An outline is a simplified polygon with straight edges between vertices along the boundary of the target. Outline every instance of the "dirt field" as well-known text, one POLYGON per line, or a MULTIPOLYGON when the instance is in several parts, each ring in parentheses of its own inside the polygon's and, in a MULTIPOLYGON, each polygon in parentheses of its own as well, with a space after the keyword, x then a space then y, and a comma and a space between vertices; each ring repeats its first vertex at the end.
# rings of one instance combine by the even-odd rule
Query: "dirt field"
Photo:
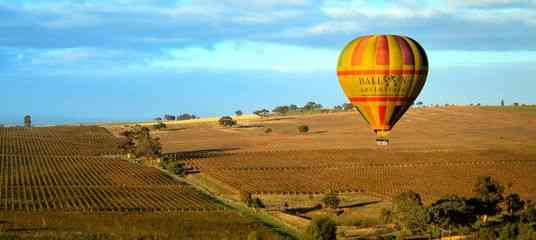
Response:
MULTIPOLYGON (((266 118, 255 122, 249 121, 242 128, 220 128, 213 124, 193 125, 169 125, 170 129, 157 134, 161 139, 165 152, 176 152, 206 150, 251 151, 288 150, 345 149, 375 149, 379 148, 374 144, 375 135, 361 118, 357 112, 335 113, 266 118), (309 125, 311 132, 307 134, 298 134, 297 126, 301 124, 309 125), (269 134, 264 134, 264 128, 272 128, 273 132, 269 134)), ((536 146, 536 128, 533 127, 536 122, 536 107, 521 107, 517 108, 507 107, 469 107, 453 106, 451 107, 423 108, 412 108, 403 117, 393 130, 390 136, 391 142, 386 151, 452 151, 500 149, 526 150, 536 146)))
POLYGON ((170 153, 179 152, 179 155, 169 155, 181 159, 189 159, 187 165, 239 191, 248 191, 260 194, 298 194, 320 193, 332 190, 342 192, 359 192, 389 198, 403 191, 412 190, 421 193, 426 201, 432 201, 446 194, 470 195, 473 182, 479 175, 491 175, 507 187, 507 192, 519 192, 523 198, 536 199, 536 144, 536 108, 524 107, 454 107, 412 108, 396 126, 391 135, 391 144, 387 147, 379 147, 374 144, 375 136, 356 112, 322 114, 268 118, 254 122, 247 122, 242 127, 224 128, 210 124, 191 126, 174 125, 167 130, 156 132, 163 144, 164 152, 170 153), (302 124, 309 125, 311 130, 308 134, 299 134, 296 127, 302 124), (217 154, 208 158, 195 159, 197 154, 217 154), (264 128, 272 128, 272 133, 264 134, 264 128), (217 153, 227 153, 221 157, 217 153))

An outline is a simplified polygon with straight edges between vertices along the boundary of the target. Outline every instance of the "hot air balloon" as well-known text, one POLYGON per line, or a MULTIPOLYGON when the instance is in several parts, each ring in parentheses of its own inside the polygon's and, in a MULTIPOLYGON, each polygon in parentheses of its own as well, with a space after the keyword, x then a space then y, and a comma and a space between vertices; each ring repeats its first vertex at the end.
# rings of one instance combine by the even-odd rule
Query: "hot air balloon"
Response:
POLYGON ((354 107, 368 123, 377 135, 377 145, 388 145, 388 135, 393 127, 413 103, 425 84, 428 71, 428 61, 424 49, 414 40, 406 36, 390 35, 369 35, 356 38, 348 43, 340 53, 337 68, 337 74, 339 82, 345 94, 354 107))

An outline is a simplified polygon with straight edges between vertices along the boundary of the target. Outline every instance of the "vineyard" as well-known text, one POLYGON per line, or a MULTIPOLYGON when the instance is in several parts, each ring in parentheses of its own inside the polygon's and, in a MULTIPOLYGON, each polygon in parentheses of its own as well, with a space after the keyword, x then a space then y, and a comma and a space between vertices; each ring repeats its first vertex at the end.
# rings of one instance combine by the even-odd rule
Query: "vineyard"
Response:
POLYGON ((120 154, 118 147, 118 140, 109 133, 106 129, 93 126, 60 126, 56 127, 24 128, 0 128, 0 154, 33 155, 52 155, 57 156, 76 155, 91 156, 114 155, 120 154))
POLYGON ((329 191, 346 192, 357 192, 389 198, 401 192, 411 190, 421 193, 425 200, 434 200, 447 194, 469 195, 476 176, 489 175, 509 186, 508 190, 520 193, 524 197, 535 199, 536 186, 532 183, 536 182, 536 157, 532 154, 515 153, 504 150, 471 151, 459 152, 450 151, 420 152, 382 151, 361 149, 353 150, 282 151, 223 154, 188 160, 185 161, 189 167, 220 181, 240 191, 245 191, 261 194, 297 194, 324 193, 329 191))
POLYGON ((70 239, 174 239, 197 239, 210 240, 233 239, 246 239, 251 231, 256 231, 261 238, 266 240, 289 239, 275 234, 271 229, 255 219, 243 216, 236 212, 230 211, 206 212, 150 212, 137 213, 113 212, 100 212, 99 214, 50 212, 45 214, 38 212, 19 212, 15 215, 0 211, 0 219, 5 222, 0 222, 0 227, 11 232, 16 232, 16 238, 5 238, 0 231, 0 239, 70 239), (45 220, 47 226, 42 226, 45 220))
POLYGON ((117 139, 106 130, 98 127, 48 127, 46 128, 0 128, 0 211, 23 211, 27 212, 44 211, 88 212, 105 211, 115 212, 164 211, 220 211, 224 208, 212 199, 196 191, 189 186, 173 180, 156 169, 133 164, 119 159, 106 157, 120 154, 117 145, 117 139))

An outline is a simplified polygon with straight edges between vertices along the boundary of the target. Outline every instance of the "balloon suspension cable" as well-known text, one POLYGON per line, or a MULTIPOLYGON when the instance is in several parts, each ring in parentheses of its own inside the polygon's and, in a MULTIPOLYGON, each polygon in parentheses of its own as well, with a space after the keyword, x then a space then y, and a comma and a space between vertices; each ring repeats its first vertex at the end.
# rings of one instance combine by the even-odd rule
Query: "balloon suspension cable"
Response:
POLYGON ((389 140, 387 136, 388 135, 388 131, 382 130, 375 130, 376 134, 377 134, 376 143, 377 145, 382 146, 387 146, 389 144, 389 140))

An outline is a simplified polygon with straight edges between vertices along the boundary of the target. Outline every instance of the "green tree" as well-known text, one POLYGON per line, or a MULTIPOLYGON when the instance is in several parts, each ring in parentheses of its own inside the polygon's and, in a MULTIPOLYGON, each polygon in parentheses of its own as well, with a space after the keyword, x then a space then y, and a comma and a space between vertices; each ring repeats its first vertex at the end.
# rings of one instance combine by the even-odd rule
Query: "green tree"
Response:
POLYGON ((289 106, 289 110, 292 111, 297 111, 299 109, 297 105, 293 104, 290 104, 289 106))
POLYGON ((322 107, 322 105, 314 102, 312 101, 307 102, 304 106, 303 109, 307 111, 313 111, 319 109, 323 108, 322 107))
POLYGON ((24 115, 24 127, 29 128, 31 128, 32 124, 31 117, 30 115, 26 115, 25 117, 24 115))
POLYGON ((240 110, 236 110, 238 111, 235 111, 235 115, 238 116, 242 116, 243 114, 244 113, 240 110))
POLYGON ((444 229, 450 229, 469 226, 477 220, 474 207, 472 205, 468 204, 466 199, 455 195, 451 195, 443 198, 434 203, 429 207, 427 209, 428 223, 438 226, 444 229))
POLYGON ((339 207, 340 201, 339 197, 338 196, 335 192, 328 192, 321 200, 321 202, 326 206, 330 208, 335 209, 339 207))
POLYGON ((129 154, 132 154, 136 157, 155 158, 159 156, 161 152, 161 146, 158 138, 151 137, 149 129, 140 125, 136 125, 123 131, 121 134, 124 138, 121 142, 119 147, 129 154))
POLYGON ((315 218, 307 228, 304 235, 304 240, 336 240, 336 224, 331 218, 327 217, 315 218))
POLYGON ((167 121, 172 121, 176 120, 176 117, 174 115, 166 114, 164 116, 164 120, 167 121))
POLYGON ((260 109, 262 110, 258 110, 253 112, 254 114, 259 116, 262 117, 266 117, 269 113, 270 112, 266 109, 260 109))
POLYGON ((278 106, 272 110, 272 112, 281 114, 282 115, 286 115, 289 111, 290 110, 289 106, 278 106))
POLYGON ((185 114, 178 115, 176 118, 176 120, 182 120, 197 119, 197 116, 196 116, 192 114, 185 113, 185 114))
POLYGON ((404 192, 400 194, 393 199, 392 214, 393 222, 397 224, 401 229, 401 233, 412 234, 424 232, 426 228, 426 211, 422 203, 420 195, 412 191, 404 192))
POLYGON ((525 203, 520 197, 517 193, 512 193, 505 198, 505 207, 507 211, 510 215, 512 215, 518 212, 524 208, 525 203))
POLYGON ((221 126, 230 127, 231 127, 237 124, 237 122, 229 116, 224 116, 220 118, 219 121, 218 121, 221 126))
POLYGON ((504 199, 503 195, 504 187, 494 180, 489 176, 479 176, 473 188, 473 192, 475 193, 475 198, 472 202, 477 210, 477 213, 483 217, 483 223, 487 222, 488 216, 497 214, 501 211, 499 205, 504 199))

